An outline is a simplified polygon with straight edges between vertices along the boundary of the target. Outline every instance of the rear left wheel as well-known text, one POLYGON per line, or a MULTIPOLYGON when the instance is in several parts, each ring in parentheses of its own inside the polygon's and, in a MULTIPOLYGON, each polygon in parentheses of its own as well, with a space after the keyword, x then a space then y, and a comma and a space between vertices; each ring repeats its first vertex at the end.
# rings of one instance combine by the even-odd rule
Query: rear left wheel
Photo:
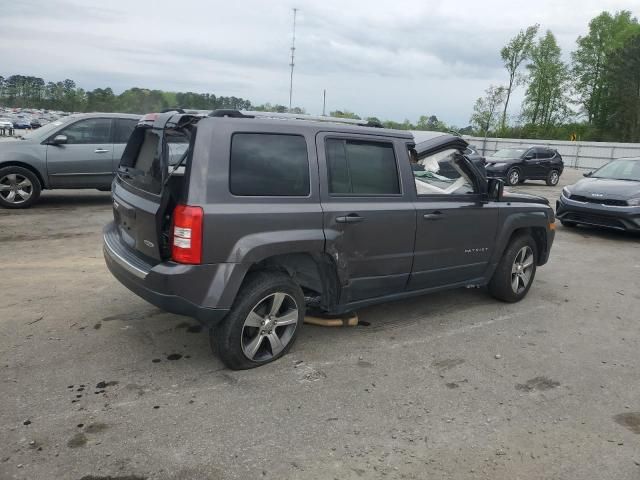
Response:
POLYGON ((546 181, 547 186, 556 186, 559 181, 560 176, 558 171, 556 170, 551 170, 548 174, 546 181))
POLYGON ((211 334, 211 345, 226 366, 232 369, 245 369, 254 368, 273 361, 286 354, 294 342, 303 323, 305 310, 304 295, 299 285, 286 274, 279 272, 260 272, 251 275, 238 293, 233 307, 223 322, 211 334))

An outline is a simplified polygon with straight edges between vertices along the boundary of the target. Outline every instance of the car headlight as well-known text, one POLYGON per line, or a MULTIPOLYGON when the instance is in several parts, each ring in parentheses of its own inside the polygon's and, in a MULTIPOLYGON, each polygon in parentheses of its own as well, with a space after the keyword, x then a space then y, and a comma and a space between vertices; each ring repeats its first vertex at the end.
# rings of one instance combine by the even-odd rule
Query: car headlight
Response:
POLYGON ((571 193, 567 186, 562 189, 562 196, 568 199, 570 199, 571 195, 571 193))
POLYGON ((637 198, 632 198, 627 200, 627 204, 630 206, 640 206, 640 197, 635 197, 637 198))

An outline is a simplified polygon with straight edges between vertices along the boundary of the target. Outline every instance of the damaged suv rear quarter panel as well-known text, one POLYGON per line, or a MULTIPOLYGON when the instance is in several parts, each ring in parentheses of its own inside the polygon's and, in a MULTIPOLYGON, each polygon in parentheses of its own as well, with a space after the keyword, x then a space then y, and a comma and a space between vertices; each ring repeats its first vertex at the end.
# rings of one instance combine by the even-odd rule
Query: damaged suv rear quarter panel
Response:
POLYGON ((231 303, 244 277, 251 266, 273 256, 300 253, 311 254, 324 252, 325 240, 319 192, 318 165, 313 131, 303 125, 299 127, 289 125, 281 131, 277 125, 256 120, 249 122, 243 119, 207 118, 198 124, 194 155, 199 161, 193 162, 186 203, 203 206, 206 221, 203 232, 203 263, 234 265, 228 270, 230 277, 221 299, 224 306, 231 303), (229 175, 232 136, 239 133, 284 134, 301 136, 305 139, 309 164, 310 189, 308 196, 238 196, 230 192, 229 175))

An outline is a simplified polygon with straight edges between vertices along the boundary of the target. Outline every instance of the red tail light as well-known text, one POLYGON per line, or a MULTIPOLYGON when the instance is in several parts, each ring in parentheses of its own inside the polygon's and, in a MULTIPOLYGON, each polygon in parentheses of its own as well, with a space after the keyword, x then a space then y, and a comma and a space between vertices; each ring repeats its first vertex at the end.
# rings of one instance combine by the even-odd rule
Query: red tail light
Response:
POLYGON ((172 240, 172 258, 175 262, 187 264, 200 264, 202 259, 202 235, 203 211, 201 207, 182 205, 177 205, 173 213, 172 240))

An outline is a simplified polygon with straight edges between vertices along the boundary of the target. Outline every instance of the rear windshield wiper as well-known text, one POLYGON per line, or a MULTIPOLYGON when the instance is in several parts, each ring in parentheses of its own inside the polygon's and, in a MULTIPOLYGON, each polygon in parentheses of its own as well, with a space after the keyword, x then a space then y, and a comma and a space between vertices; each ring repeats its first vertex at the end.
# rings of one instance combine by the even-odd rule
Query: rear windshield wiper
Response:
POLYGON ((187 150, 183 153, 178 162, 174 165, 172 170, 169 173, 163 185, 164 186, 166 186, 173 174, 179 169, 186 159, 189 153, 189 148, 187 148, 187 150))

